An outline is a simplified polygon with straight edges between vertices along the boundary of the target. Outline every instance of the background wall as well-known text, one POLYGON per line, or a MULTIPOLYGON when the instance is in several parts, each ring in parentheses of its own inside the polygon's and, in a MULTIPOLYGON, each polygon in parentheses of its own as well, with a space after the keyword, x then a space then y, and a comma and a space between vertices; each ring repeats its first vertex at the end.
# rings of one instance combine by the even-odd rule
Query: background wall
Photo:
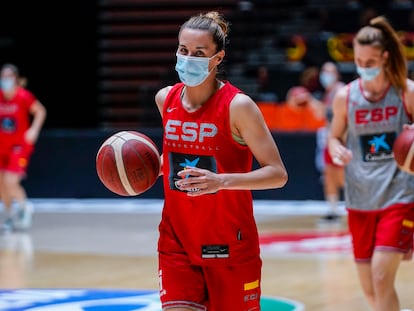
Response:
MULTIPOLYGON (((29 197, 36 198, 115 198, 120 196, 112 193, 104 187, 98 178, 95 168, 95 161, 96 153, 103 141, 113 133, 101 130, 69 130, 46 130, 42 133, 29 167, 28 178, 24 181, 29 197)), ((314 154, 316 146, 315 134, 296 134, 273 134, 278 145, 289 174, 289 180, 285 188, 274 190, 252 191, 256 199, 299 200, 323 200, 321 183, 314 162, 314 154)), ((148 198, 162 198, 162 182, 160 178, 154 186, 139 197, 148 198)), ((139 131, 151 137, 161 150, 162 129, 140 129, 139 131)))
MULTIPOLYGON (((188 12, 195 13, 213 7, 224 11, 232 23, 231 42, 225 70, 232 82, 254 97, 256 78, 255 74, 258 65, 267 65, 272 78, 271 85, 282 100, 284 96, 282 90, 299 83, 299 75, 306 66, 317 66, 328 57, 325 45, 320 42, 322 34, 335 34, 335 29, 322 24, 320 9, 331 11, 334 6, 323 2, 321 7, 310 6, 311 1, 295 0, 255 1, 255 10, 246 14, 238 9, 238 0, 212 1, 180 1, 180 5, 167 0, 154 1, 76 0, 67 2, 33 1, 14 0, 1 2, 0 9, 3 13, 0 22, 0 62, 15 62, 28 80, 28 87, 48 109, 48 116, 29 169, 28 179, 24 181, 30 197, 117 198, 101 184, 95 172, 95 160, 96 152, 103 140, 118 128, 102 126, 104 99, 115 87, 123 89, 133 82, 140 81, 140 91, 134 89, 130 99, 133 111, 125 109, 127 116, 136 116, 130 128, 142 130, 160 144, 161 134, 159 116, 153 103, 153 97, 158 86, 148 88, 149 76, 137 78, 135 72, 149 60, 137 61, 143 56, 137 52, 144 52, 160 67, 163 63, 155 55, 167 56, 173 63, 177 28, 188 16, 188 12), (309 41, 308 55, 301 60, 291 62, 286 59, 286 48, 292 46, 288 36, 300 34, 309 41), (115 75, 114 81, 102 79, 103 59, 114 64, 116 70, 123 66, 128 69, 126 77, 115 75), (156 115, 154 128, 145 125, 141 119, 148 117, 144 112, 153 109, 156 115), (112 53, 123 41, 128 42, 125 52, 117 56, 122 59, 114 61, 112 53), (105 94, 98 85, 108 85, 112 88, 105 94), (133 64, 124 64, 123 59, 132 60, 133 64), (171 16, 164 15, 165 11, 171 11, 171 16), (168 48, 161 46, 163 42, 168 43, 168 48), (163 11, 159 7, 160 3, 164 5, 163 11), (164 38, 168 33, 172 39, 164 38)), ((283 189, 252 192, 255 198, 262 199, 299 200, 322 199, 322 185, 314 164, 315 144, 314 134, 278 134, 274 134, 289 173, 289 182, 283 189)), ((161 69, 169 73, 160 79, 163 86, 176 78, 172 63, 161 69)), ((142 197, 162 197, 162 185, 160 179, 155 186, 142 197)), ((115 106, 120 107, 128 101, 124 98, 116 97, 115 106)), ((341 9, 339 13, 343 15, 342 1, 335 1, 341 9)), ((356 13, 363 10, 359 9, 347 8, 356 13)), ((120 119, 125 119, 125 115, 120 115, 120 119)), ((326 16, 336 16, 330 13, 326 16)))
POLYGON ((0 65, 9 62, 15 63, 19 67, 21 75, 25 76, 28 81, 28 87, 48 109, 48 116, 45 126, 49 128, 96 128, 98 124, 97 82, 96 5, 95 1, 72 0, 68 1, 47 1, 43 0, 35 1, 14 0, 12 1, 1 1, 0 6, 1 15, 0 22, 0 65))

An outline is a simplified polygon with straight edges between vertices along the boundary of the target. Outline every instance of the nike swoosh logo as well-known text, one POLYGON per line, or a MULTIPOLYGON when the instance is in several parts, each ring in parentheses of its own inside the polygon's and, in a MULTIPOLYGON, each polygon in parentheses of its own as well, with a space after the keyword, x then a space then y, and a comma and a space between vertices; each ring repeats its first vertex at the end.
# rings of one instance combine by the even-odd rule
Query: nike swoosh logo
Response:
POLYGON ((168 113, 173 111, 177 108, 176 107, 172 107, 174 108, 168 108, 167 107, 166 112, 168 112, 168 113))

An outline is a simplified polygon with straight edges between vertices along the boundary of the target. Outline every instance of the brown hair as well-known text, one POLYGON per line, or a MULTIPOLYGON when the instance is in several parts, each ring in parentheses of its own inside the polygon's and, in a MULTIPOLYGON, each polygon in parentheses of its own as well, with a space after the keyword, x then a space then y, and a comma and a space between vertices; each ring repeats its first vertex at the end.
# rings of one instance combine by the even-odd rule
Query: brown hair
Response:
POLYGON ((7 69, 11 71, 12 71, 16 78, 17 83, 19 86, 26 87, 27 85, 27 78, 20 76, 19 70, 17 66, 11 63, 4 63, 0 70, 2 73, 2 71, 7 69))
POLYGON ((407 74, 407 63, 403 45, 397 33, 388 21, 384 16, 379 16, 370 20, 369 24, 359 30, 354 39, 354 43, 357 43, 361 45, 370 45, 383 51, 388 51, 389 55, 384 69, 387 76, 393 86, 398 89, 406 90, 407 86, 406 80, 407 74))
POLYGON ((3 64, 0 71, 6 70, 7 69, 13 72, 13 73, 18 79, 19 75, 19 71, 17 66, 11 63, 7 63, 3 64))
POLYGON ((208 31, 212 35, 213 41, 216 43, 217 47, 216 53, 217 52, 225 49, 226 41, 227 36, 229 31, 229 22, 227 22, 221 14, 215 11, 210 11, 210 12, 193 16, 182 25, 180 29, 180 34, 183 28, 188 28, 193 29, 204 30, 208 31))

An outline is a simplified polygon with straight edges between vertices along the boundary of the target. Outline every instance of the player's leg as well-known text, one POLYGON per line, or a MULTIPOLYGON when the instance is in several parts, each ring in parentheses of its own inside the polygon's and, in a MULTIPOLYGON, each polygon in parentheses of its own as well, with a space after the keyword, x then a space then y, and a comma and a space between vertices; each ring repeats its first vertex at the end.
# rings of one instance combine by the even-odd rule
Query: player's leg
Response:
POLYGON ((5 178, 5 174, 4 171, 0 171, 0 196, 2 204, 2 209, 1 220, 0 227, 1 225, 1 230, 6 232, 12 230, 13 228, 13 224, 12 217, 13 219, 12 206, 12 198, 10 197, 6 188, 5 178))
POLYGON ((328 210, 327 219, 332 220, 336 220, 339 216, 338 209, 339 193, 338 189, 336 171, 334 166, 330 164, 326 164, 324 172, 324 187, 325 199, 328 205, 328 210))
POLYGON ((397 271, 403 256, 403 253, 397 252, 387 252, 375 251, 372 262, 372 272, 373 284, 375 295, 375 311, 400 311, 399 299, 394 284, 397 271))
POLYGON ((11 210, 14 202, 17 206, 17 210, 13 218, 13 225, 14 229, 23 230, 29 229, 31 225, 33 209, 31 205, 27 200, 27 195, 25 190, 21 184, 22 179, 26 176, 27 167, 29 162, 33 146, 15 146, 12 151, 6 170, 4 173, 3 184, 4 182, 5 196, 4 200, 11 210))
POLYGON ((395 280, 398 268, 405 254, 409 254, 412 250, 413 244, 414 204, 406 204, 404 205, 397 205, 389 207, 381 212, 378 222, 375 251, 372 260, 372 274, 375 297, 376 311, 400 311, 398 295, 395 288, 395 280))
POLYGON ((322 218, 322 220, 327 221, 335 221, 340 219, 338 208, 338 203, 340 199, 341 193, 344 183, 344 169, 334 164, 332 159, 327 148, 325 148, 324 153, 323 188, 325 200, 328 206, 328 210, 326 214, 322 218))
POLYGON ((206 304, 207 302, 207 298, 204 278, 202 270, 199 266, 191 265, 185 253, 167 253, 159 252, 159 287, 161 304, 163 310, 174 311, 186 311, 190 310, 195 311, 203 311, 207 310, 206 304))
POLYGON ((12 230, 12 216, 13 218, 12 209, 12 198, 10 194, 8 189, 8 185, 5 179, 6 177, 6 171, 9 170, 10 160, 11 157, 9 148, 1 149, 0 156, 0 193, 2 204, 3 211, 1 219, 1 230, 6 232, 12 230))
POLYGON ((201 267, 192 264, 189 259, 186 251, 178 240, 166 216, 161 221, 159 226, 158 257, 159 288, 159 292, 162 308, 163 310, 174 311, 207 311, 207 290, 205 284, 204 275, 201 267))
POLYGON ((325 179, 326 181, 324 190, 326 194, 326 199, 329 205, 329 209, 331 216, 332 214, 332 219, 340 219, 340 216, 338 204, 340 200, 343 187, 344 187, 344 168, 336 165, 331 164, 327 164, 325 171, 325 179))
POLYGON ((9 207, 11 211, 13 202, 15 202, 17 206, 17 209, 13 216, 13 225, 14 229, 21 230, 25 230, 30 228, 32 221, 32 217, 33 209, 31 205, 27 200, 26 190, 21 186, 22 175, 17 173, 9 172, 4 172, 4 182, 7 188, 6 195, 6 200, 9 207))
POLYGON ((375 306, 375 297, 372 274, 372 267, 371 262, 374 250, 376 237, 376 223, 379 212, 377 211, 368 212, 348 209, 348 225, 352 240, 353 252, 355 262, 358 274, 359 282, 367 301, 373 310, 375 306))
POLYGON ((375 296, 374 289, 372 281, 372 272, 371 263, 369 262, 356 262, 356 265, 358 274, 359 282, 365 297, 370 306, 374 311, 375 308, 375 296))

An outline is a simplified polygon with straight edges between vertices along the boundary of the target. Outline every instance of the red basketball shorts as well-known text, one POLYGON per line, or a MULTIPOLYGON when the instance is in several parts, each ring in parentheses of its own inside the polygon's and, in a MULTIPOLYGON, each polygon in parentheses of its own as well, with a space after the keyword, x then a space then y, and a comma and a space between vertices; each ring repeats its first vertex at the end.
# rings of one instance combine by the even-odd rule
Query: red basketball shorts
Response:
POLYGON ((225 310, 240 311, 260 311, 260 302, 261 288, 260 290, 262 261, 259 256, 255 261, 233 266, 200 266, 191 264, 185 252, 171 253, 161 253, 159 255, 159 277, 160 297, 163 308, 174 307, 188 307, 193 310, 202 311, 206 310, 211 311, 221 311, 225 310))
POLYGON ((25 175, 27 171, 28 164, 33 151, 33 145, 24 144, 22 145, 15 145, 5 148, 0 151, 0 171, 6 171, 15 173, 21 175, 25 175))
POLYGON ((397 204, 382 210, 372 211, 360 211, 348 209, 348 223, 353 243, 353 249, 355 260, 360 261, 370 261, 372 257, 374 250, 400 252, 406 254, 411 254, 413 247, 414 219, 414 203, 410 204, 397 204))

